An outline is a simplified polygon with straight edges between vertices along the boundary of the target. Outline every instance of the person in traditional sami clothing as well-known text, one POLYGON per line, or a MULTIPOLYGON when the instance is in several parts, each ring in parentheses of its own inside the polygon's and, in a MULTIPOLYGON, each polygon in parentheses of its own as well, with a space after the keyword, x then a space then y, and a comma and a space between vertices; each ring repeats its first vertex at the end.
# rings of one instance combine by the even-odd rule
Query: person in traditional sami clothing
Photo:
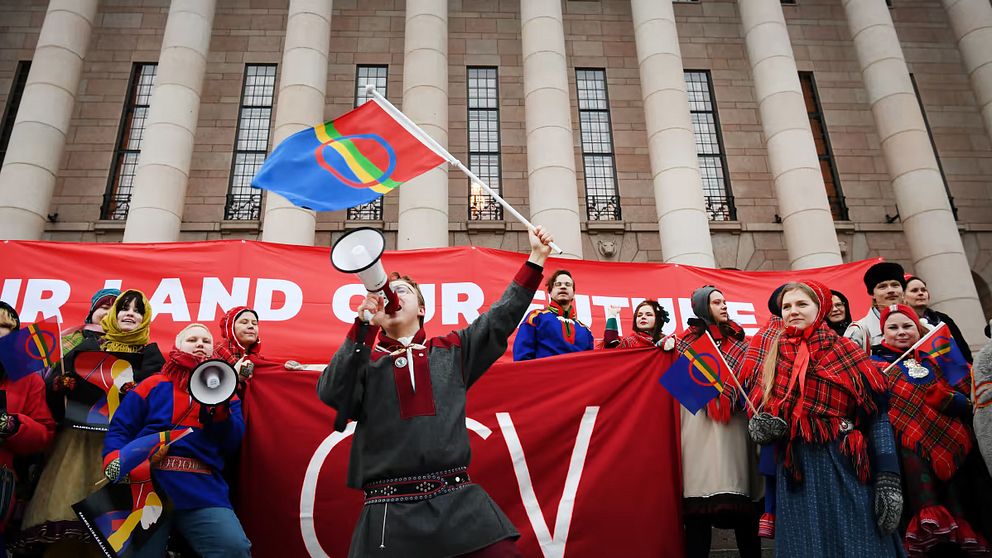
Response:
POLYGON ((577 319, 574 301, 575 291, 575 284, 570 271, 560 269, 553 272, 547 281, 546 286, 551 302, 547 308, 532 311, 518 329, 513 348, 513 357, 515 361, 531 360, 556 355, 593 349, 594 341, 591 331, 577 319))
POLYGON ((227 456, 238 450, 245 431, 240 401, 236 395, 224 404, 211 407, 202 406, 189 395, 189 379, 194 368, 212 355, 213 336, 205 325, 192 323, 177 333, 176 343, 161 373, 142 381, 124 401, 113 418, 104 444, 103 461, 107 478, 112 481, 120 475, 120 449, 141 436, 191 427, 193 431, 152 458, 151 478, 171 504, 164 523, 140 549, 139 558, 157 558, 164 555, 172 525, 181 532, 197 554, 205 558, 250 557, 250 544, 231 505, 228 485, 221 473, 227 456))
POLYGON ((669 314, 657 301, 649 299, 641 302, 635 307, 631 334, 620 338, 619 327, 619 307, 609 307, 606 327, 603 340, 603 347, 608 349, 621 348, 619 349, 654 346, 671 350, 674 346, 674 336, 665 337, 662 332, 664 325, 669 322, 669 314))
MULTIPOLYGON (((7 556, 6 536, 10 519, 18 500, 26 496, 14 493, 15 482, 14 458, 40 453, 48 447, 54 438, 55 422, 45 401, 45 384, 40 374, 32 374, 13 381, 0 363, 0 389, 5 395, 5 406, 0 409, 0 485, 6 498, 0 500, 0 556, 7 556)), ((19 318, 14 308, 0 300, 0 338, 19 329, 20 324, 19 318)))
POLYGON ((428 339, 423 327, 424 301, 415 282, 405 277, 393 281, 390 286, 402 302, 395 314, 385 314, 382 297, 370 294, 358 308, 359 317, 318 381, 317 392, 322 401, 337 410, 335 429, 343 432, 349 420, 357 420, 348 474, 348 486, 364 490, 365 503, 352 537, 349 557, 416 558, 466 557, 507 558, 520 556, 514 541, 520 536, 510 521, 480 486, 472 484, 467 472, 470 456, 465 414, 467 389, 506 351, 508 339, 526 311, 538 286, 552 237, 540 227, 529 234, 531 254, 500 299, 465 329, 428 339), (374 314, 368 323, 362 319, 364 311, 374 314))
POLYGON ((896 446, 886 412, 886 382, 865 353, 849 339, 838 337, 823 321, 831 306, 831 292, 815 280, 785 285, 780 298, 783 326, 764 327, 750 342, 741 367, 741 380, 750 391, 751 400, 760 412, 752 418, 749 428, 755 443, 777 445, 777 497, 775 546, 776 556, 832 557, 843 556, 893 557, 906 555, 896 530, 903 506, 896 446))
MULTIPOLYGON (((747 434, 747 421, 744 415, 734 413, 738 389, 731 379, 726 390, 695 415, 681 407, 681 431, 683 486, 683 510, 686 538, 686 557, 707 557, 710 551, 712 527, 734 529, 740 555, 745 558, 761 556, 761 545, 757 530, 759 514, 758 502, 762 492, 757 472, 756 449, 747 434)), ((730 367, 736 374, 747 347, 743 328, 729 318, 725 296, 715 286, 703 286, 691 294, 691 305, 695 317, 689 318, 687 329, 677 341, 675 349, 680 352, 709 332, 730 367)))
POLYGON ((843 336, 852 340, 863 349, 866 353, 870 353, 871 347, 881 341, 882 335, 879 318, 881 309, 893 304, 897 304, 903 301, 906 283, 904 270, 901 265, 893 262, 880 262, 868 268, 863 279, 868 293, 872 298, 872 306, 864 317, 850 324, 843 336))
POLYGON ((219 325, 221 332, 222 341, 216 344, 213 353, 213 357, 228 362, 238 373, 238 394, 243 397, 246 385, 253 373, 255 362, 261 359, 258 316, 254 310, 246 306, 238 306, 228 311, 220 320, 219 325))
MULTIPOLYGON (((49 545, 45 556, 101 556, 101 551, 93 542, 90 534, 70 507, 96 490, 93 483, 101 477, 100 462, 105 430, 65 420, 61 430, 56 437, 52 453, 42 473, 34 496, 26 509, 21 533, 16 544, 25 549, 41 544, 49 545)), ((150 302, 142 292, 128 289, 117 297, 111 309, 100 321, 105 335, 88 336, 63 358, 66 373, 55 377, 52 385, 72 401, 77 384, 86 381, 74 371, 75 358, 82 352, 98 351, 129 354, 136 363, 133 367, 133 381, 108 387, 122 398, 140 381, 158 372, 165 361, 156 343, 150 342, 150 329, 153 311, 150 302)))
POLYGON ((969 523, 962 499, 963 491, 976 491, 990 483, 986 472, 983 479, 971 478, 961 467, 973 452, 974 436, 968 424, 972 409, 965 392, 971 389, 970 377, 964 376, 952 385, 943 375, 937 362, 928 354, 918 349, 903 357, 904 353, 914 345, 926 331, 912 306, 900 304, 881 309, 882 342, 873 347, 873 359, 886 376, 890 392, 889 418, 897 437, 907 504, 904 516, 906 525, 904 543, 910 556, 957 556, 956 546, 969 554, 986 554, 988 541, 969 523))
MULTIPOLYGON (((976 355, 973 367, 974 416, 974 427, 977 439, 987 467, 992 469, 992 339, 976 355)), ((992 337, 992 320, 991 319, 984 329, 986 337, 992 337)))

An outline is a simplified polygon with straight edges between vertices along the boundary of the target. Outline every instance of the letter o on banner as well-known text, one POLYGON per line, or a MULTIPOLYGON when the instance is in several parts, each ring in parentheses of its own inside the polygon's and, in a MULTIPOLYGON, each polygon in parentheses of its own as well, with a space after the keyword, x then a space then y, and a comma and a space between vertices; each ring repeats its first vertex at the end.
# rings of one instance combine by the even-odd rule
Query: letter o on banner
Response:
MULTIPOLYGON (((314 452, 306 471, 300 497, 300 525, 302 537, 307 551, 312 558, 330 558, 321 545, 317 537, 314 518, 314 512, 317 483, 320 471, 326 459, 330 453, 337 445, 355 432, 356 423, 350 421, 343 432, 333 432, 325 438, 314 452)), ((477 434, 485 440, 492 434, 491 430, 483 424, 471 418, 466 418, 466 427, 477 434)))

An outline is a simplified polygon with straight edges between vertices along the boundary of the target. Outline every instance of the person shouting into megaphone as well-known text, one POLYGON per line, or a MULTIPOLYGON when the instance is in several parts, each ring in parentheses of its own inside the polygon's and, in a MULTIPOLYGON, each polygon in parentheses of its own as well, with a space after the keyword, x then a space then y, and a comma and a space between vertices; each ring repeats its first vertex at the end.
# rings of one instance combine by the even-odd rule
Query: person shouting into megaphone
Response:
POLYGON ((514 541, 520 536, 510 521, 481 487, 472 483, 467 471, 470 455, 465 412, 467 390, 507 350, 507 340, 523 317, 541 281, 543 265, 550 252, 551 235, 539 227, 529 234, 531 253, 500 299, 465 329, 428 339, 423 327, 424 301, 416 282, 403 276, 390 285, 402 304, 393 314, 386 314, 381 296, 371 293, 358 308, 358 316, 345 340, 318 381, 317 392, 322 401, 337 410, 335 429, 342 431, 349 420, 357 420, 347 484, 364 492, 365 502, 352 539, 349 557, 416 558, 455 557, 520 557, 514 541), (370 321, 364 321, 365 310, 372 314, 370 321))
MULTIPOLYGON (((138 556, 164 556, 170 530, 173 526, 179 530, 197 553, 204 557, 250 556, 250 544, 230 503, 228 486, 221 472, 227 457, 238 449, 245 431, 240 401, 236 394, 218 405, 201 405, 191 394, 190 382, 194 369, 212 355, 214 337, 205 325, 193 323, 181 330, 162 372, 141 382, 122 402, 111 422, 104 444, 105 475, 111 482, 127 482, 120 473, 120 450, 131 441, 146 435, 191 428, 192 432, 164 448, 152 458, 151 478, 172 504, 172 512, 165 517, 164 523, 139 550, 138 556)), ((146 479, 135 479, 132 473, 131 483, 146 479)))

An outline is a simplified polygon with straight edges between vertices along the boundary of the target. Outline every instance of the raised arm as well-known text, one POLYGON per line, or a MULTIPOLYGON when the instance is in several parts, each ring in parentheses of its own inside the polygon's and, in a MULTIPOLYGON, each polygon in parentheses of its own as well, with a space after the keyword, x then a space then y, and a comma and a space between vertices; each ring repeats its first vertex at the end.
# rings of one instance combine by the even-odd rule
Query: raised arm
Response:
MULTIPOLYGON (((462 347, 463 377, 468 387, 475 382, 507 349, 507 340, 523 317, 540 283, 544 264, 550 252, 549 243, 553 241, 552 236, 539 226, 529 234, 531 253, 527 261, 520 269, 500 299, 487 311, 466 328, 457 333, 462 347)), ((517 356, 517 342, 513 348, 515 360, 523 360, 517 356)))

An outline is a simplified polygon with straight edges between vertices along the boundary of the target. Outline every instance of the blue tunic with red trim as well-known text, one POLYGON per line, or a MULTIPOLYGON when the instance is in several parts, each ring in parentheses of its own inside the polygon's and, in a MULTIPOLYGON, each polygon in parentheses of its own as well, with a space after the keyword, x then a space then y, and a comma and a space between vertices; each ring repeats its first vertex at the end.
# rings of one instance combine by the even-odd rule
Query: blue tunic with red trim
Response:
MULTIPOLYGON (((428 339, 421 328, 413 338, 403 343, 358 320, 318 381, 317 392, 322 401, 337 410, 336 430, 344 430, 349 420, 356 420, 348 473, 348 485, 355 488, 377 481, 434 473, 469 465, 471 455, 465 412, 467 390, 506 351, 508 339, 527 308, 541 279, 541 267, 529 262, 523 266, 501 298, 465 329, 428 339)), ((352 537, 349 557, 404 558, 438 558, 464 555, 500 541, 520 536, 510 521, 480 486, 468 483, 455 490, 422 501, 365 504, 352 537)))
POLYGON ((105 437, 104 448, 105 463, 115 458, 123 446, 139 437, 176 428, 193 427, 193 432, 169 446, 168 456, 195 458, 212 468, 212 473, 193 472, 152 469, 152 478, 177 509, 195 509, 209 507, 231 507, 228 486, 221 473, 225 457, 238 449, 245 431, 240 401, 236 396, 231 400, 228 418, 204 425, 199 422, 200 405, 165 375, 159 374, 142 381, 134 390, 126 395, 115 414, 105 437))
POLYGON ((574 305, 570 307, 568 312, 564 311, 553 301, 548 308, 532 311, 518 328, 513 348, 513 357, 515 361, 520 361, 536 359, 574 352, 592 350, 594 346, 594 338, 589 328, 576 319, 574 305))

